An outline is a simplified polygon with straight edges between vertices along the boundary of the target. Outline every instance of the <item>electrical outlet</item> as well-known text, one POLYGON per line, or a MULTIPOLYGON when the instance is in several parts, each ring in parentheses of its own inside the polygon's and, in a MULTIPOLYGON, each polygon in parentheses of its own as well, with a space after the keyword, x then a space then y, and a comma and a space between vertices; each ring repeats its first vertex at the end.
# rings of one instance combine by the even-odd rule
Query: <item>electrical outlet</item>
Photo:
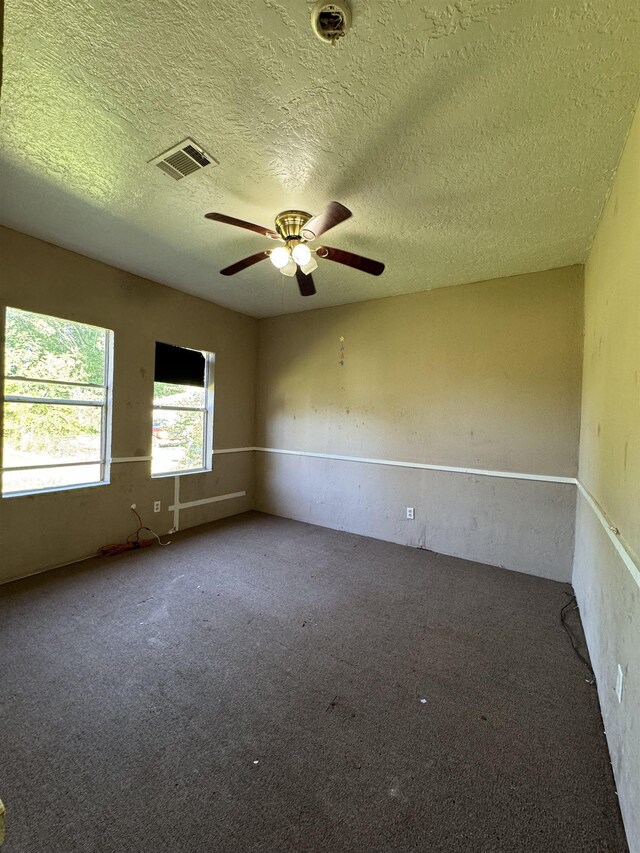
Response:
POLYGON ((617 674, 615 690, 617 698, 619 703, 621 703, 623 691, 624 675, 621 667, 618 663, 617 670, 617 674))
POLYGON ((155 513, 159 513, 161 510, 161 501, 155 501, 153 507, 154 514, 155 513))
POLYGON ((413 507, 406 507, 406 518, 409 520, 414 520, 415 518, 415 508, 413 507))

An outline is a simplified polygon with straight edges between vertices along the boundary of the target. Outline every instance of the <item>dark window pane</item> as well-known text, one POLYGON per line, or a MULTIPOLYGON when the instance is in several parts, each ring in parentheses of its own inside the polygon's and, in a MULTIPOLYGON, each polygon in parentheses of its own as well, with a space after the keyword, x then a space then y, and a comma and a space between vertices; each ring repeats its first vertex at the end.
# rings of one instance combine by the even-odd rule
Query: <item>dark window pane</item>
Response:
POLYGON ((155 382, 204 387, 205 369, 205 359, 202 352, 159 342, 157 341, 155 355, 155 371, 154 378, 155 382))

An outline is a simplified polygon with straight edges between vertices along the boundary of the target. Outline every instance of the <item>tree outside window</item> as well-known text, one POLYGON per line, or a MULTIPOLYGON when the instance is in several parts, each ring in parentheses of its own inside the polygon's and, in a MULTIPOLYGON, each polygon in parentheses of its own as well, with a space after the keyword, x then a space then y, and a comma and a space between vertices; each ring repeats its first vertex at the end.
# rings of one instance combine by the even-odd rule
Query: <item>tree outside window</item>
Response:
POLYGON ((106 329, 13 308, 6 308, 2 494, 6 496, 30 492, 108 482, 108 447, 110 428, 110 390, 113 334, 106 329))

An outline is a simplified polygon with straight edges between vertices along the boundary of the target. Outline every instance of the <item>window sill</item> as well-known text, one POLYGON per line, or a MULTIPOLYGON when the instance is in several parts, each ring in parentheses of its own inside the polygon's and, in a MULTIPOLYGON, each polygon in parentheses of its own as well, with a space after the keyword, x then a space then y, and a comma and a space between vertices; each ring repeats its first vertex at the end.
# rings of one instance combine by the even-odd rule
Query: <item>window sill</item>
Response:
POLYGON ((2 499, 9 498, 47 494, 59 492, 78 491, 87 488, 92 488, 111 484, 109 480, 103 480, 92 483, 85 483, 42 489, 29 490, 16 492, 2 492, 2 499))

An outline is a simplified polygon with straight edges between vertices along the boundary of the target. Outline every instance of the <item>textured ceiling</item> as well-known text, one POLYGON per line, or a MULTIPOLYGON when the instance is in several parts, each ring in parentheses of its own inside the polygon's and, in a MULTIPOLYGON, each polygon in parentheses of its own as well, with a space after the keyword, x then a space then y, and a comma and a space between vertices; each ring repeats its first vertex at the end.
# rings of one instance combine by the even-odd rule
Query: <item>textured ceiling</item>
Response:
POLYGON ((9 0, 6 7, 2 126, 2 221, 11 227, 255 316, 266 316, 565 265, 584 261, 625 139, 640 88, 640 8, 635 0, 599 0, 593 3, 534 0, 352 0, 353 28, 335 48, 321 43, 311 34, 309 2, 265 0, 9 0), (303 299, 294 284, 265 262, 228 279, 217 270, 272 243, 260 236, 204 220, 204 213, 215 210, 270 226, 277 211, 294 206, 316 213, 333 198, 350 207, 354 217, 327 235, 326 243, 384 260, 388 268, 380 279, 322 260, 314 276, 319 294, 303 299), (221 162, 177 183, 146 162, 189 135, 221 162))

